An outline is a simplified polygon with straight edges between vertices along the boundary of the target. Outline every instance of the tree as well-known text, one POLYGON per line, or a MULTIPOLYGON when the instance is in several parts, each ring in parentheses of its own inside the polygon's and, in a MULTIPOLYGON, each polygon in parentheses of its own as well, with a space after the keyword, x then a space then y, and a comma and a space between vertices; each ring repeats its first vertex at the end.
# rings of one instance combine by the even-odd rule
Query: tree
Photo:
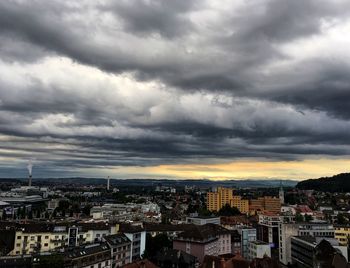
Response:
POLYGON ((61 211, 63 210, 67 210, 69 208, 70 204, 70 202, 66 200, 63 200, 59 201, 58 209, 61 211))
POLYGON ((338 214, 337 217, 337 223, 340 224, 346 224, 347 222, 347 221, 346 217, 342 214, 338 214))
POLYGON ((83 207, 82 211, 85 215, 89 216, 90 214, 90 213, 92 206, 91 205, 87 205, 83 207))
POLYGON ((305 220, 305 222, 309 222, 314 219, 313 218, 311 215, 305 214, 304 218, 305 220))
POLYGON ((303 222, 304 221, 304 217, 299 213, 296 213, 295 218, 295 222, 299 223, 297 222, 303 222))
POLYGON ((151 259, 154 258, 158 251, 159 252, 161 249, 166 248, 172 248, 172 242, 168 237, 166 234, 160 234, 153 237, 149 234, 147 234, 146 237, 146 246, 145 251, 143 257, 151 259))
POLYGON ((217 215, 220 216, 232 216, 239 215, 241 214, 237 207, 232 207, 228 204, 226 204, 218 211, 217 215))

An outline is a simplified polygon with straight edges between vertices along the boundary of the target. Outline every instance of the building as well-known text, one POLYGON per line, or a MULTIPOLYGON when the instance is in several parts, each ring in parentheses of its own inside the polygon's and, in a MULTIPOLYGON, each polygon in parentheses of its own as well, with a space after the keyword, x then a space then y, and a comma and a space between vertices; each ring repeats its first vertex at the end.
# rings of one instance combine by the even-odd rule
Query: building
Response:
POLYGON ((13 222, 5 222, 0 225, 0 229, 5 228, 14 231, 13 250, 9 253, 10 255, 29 254, 39 253, 51 251, 68 246, 72 247, 86 243, 92 243, 101 241, 104 236, 112 234, 112 230, 109 224, 101 223, 80 223, 76 226, 67 224, 41 223, 22 224, 13 222))
POLYGON ((275 197, 267 196, 263 196, 265 197, 260 197, 256 199, 251 199, 249 202, 249 213, 252 215, 258 214, 264 211, 267 211, 275 213, 280 213, 281 209, 281 201, 279 198, 275 197))
POLYGON ((244 214, 249 213, 249 200, 243 199, 242 200, 241 196, 232 196, 234 197, 230 200, 230 204, 233 208, 234 207, 238 208, 239 211, 244 214))
POLYGON ((346 265, 348 256, 346 246, 339 246, 339 243, 334 239, 321 238, 317 237, 305 236, 297 236, 291 238, 291 261, 294 266, 299 267, 307 268, 320 267, 340 267, 338 266, 332 266, 333 259, 335 256, 337 254, 342 256, 346 265))
POLYGON ((271 251, 270 244, 267 243, 262 241, 252 241, 248 242, 248 258, 246 258, 250 261, 254 259, 255 258, 271 257, 271 251))
POLYGON ((111 250, 112 268, 121 267, 131 262, 131 242, 128 238, 128 237, 123 234, 113 234, 115 235, 106 236, 104 239, 109 246, 111 250))
POLYGON ((210 211, 216 211, 220 210, 221 206, 220 197, 219 193, 215 192, 208 192, 207 195, 207 209, 210 211))
POLYGON ((348 246, 349 245, 350 233, 350 226, 348 225, 336 225, 334 226, 335 232, 335 238, 338 240, 340 245, 344 246, 348 246))
POLYGON ((127 238, 131 241, 131 257, 130 255, 131 261, 132 261, 140 259, 144 253, 146 244, 146 232, 142 225, 119 225, 119 229, 118 232, 124 233, 127 238))
POLYGON ((220 217, 210 216, 204 217, 206 216, 196 216, 194 217, 186 217, 186 223, 189 224, 201 225, 210 224, 220 224, 220 217))
POLYGON ((111 256, 111 252, 109 246, 105 243, 100 243, 98 244, 90 244, 78 247, 72 248, 64 252, 64 267, 71 268, 111 268, 112 261, 111 256))
POLYGON ((233 189, 231 188, 218 187, 216 191, 217 192, 208 192, 207 195, 207 209, 210 211, 218 211, 224 206, 227 204, 231 205, 230 206, 238 208, 241 213, 248 213, 249 211, 249 201, 241 198, 241 196, 234 196, 233 193, 233 189))
POLYGON ((241 244, 241 236, 237 230, 232 230, 231 233, 231 250, 232 254, 237 255, 242 255, 241 249, 242 251, 241 244))
POLYGON ((259 215, 259 220, 257 228, 257 239, 259 240, 270 244, 272 248, 278 248, 279 242, 278 226, 281 221, 281 218, 279 214, 269 212, 265 212, 265 213, 259 215))
POLYGON ((179 250, 183 251, 187 253, 196 257, 200 263, 203 261, 205 255, 211 255, 216 256, 224 254, 231 254, 231 235, 230 231, 216 224, 207 224, 205 225, 194 225, 191 229, 179 234, 178 237, 173 240, 173 248, 179 250))
POLYGON ((0 267, 3 268, 32 268, 32 256, 30 255, 18 255, 16 256, 0 256, 0 267))
POLYGON ((207 206, 208 210, 213 211, 219 211, 225 204, 229 204, 233 197, 233 189, 230 188, 218 187, 216 192, 208 192, 207 195, 207 206))
POLYGON ((192 228, 192 224, 158 224, 148 223, 144 223, 144 228, 147 234, 149 234, 153 237, 160 234, 166 234, 169 238, 173 238, 175 237, 180 233, 192 228))
POLYGON ((293 223, 294 221, 294 216, 292 215, 279 215, 281 214, 266 211, 258 215, 257 235, 257 239, 261 241, 263 241, 270 244, 271 248, 278 248, 279 246, 279 224, 285 222, 289 223, 293 223))
POLYGON ((198 267, 198 261, 196 257, 189 254, 185 252, 180 250, 165 248, 160 251, 157 254, 154 259, 155 264, 161 267, 183 268, 194 268, 198 267))
POLYGON ((257 232, 255 228, 247 228, 245 227, 237 229, 241 237, 241 254, 244 258, 248 258, 249 244, 249 242, 252 242, 257 240, 257 232))
POLYGON ((15 235, 14 248, 10 255, 31 254, 50 251, 58 248, 67 245, 66 240, 68 236, 67 230, 65 226, 61 228, 50 225, 42 224, 27 224, 20 227, 16 230, 15 235))
POLYGON ((294 236, 306 236, 317 237, 330 238, 334 238, 334 229, 333 225, 325 222, 318 223, 301 223, 297 224, 293 223, 279 223, 279 256, 280 262, 286 265, 290 264, 292 260, 291 259, 291 238, 294 236))

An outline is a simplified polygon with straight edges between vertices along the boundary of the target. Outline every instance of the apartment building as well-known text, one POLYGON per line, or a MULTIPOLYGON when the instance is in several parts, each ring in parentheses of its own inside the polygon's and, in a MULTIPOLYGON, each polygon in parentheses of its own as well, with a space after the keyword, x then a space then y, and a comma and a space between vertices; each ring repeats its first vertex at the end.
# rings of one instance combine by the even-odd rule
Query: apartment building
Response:
POLYGON ((141 259, 142 255, 144 254, 146 243, 146 231, 143 227, 143 225, 138 225, 120 224, 118 228, 118 232, 121 233, 125 234, 125 235, 131 242, 131 246, 130 263, 134 260, 141 259))
POLYGON ((243 200, 241 196, 232 196, 234 197, 230 200, 230 204, 233 208, 234 207, 238 208, 240 212, 246 214, 244 213, 249 213, 249 200, 244 199, 243 200))
POLYGON ((173 249, 181 250, 198 258, 199 262, 203 261, 205 255, 211 255, 216 256, 224 254, 229 254, 232 252, 231 245, 231 232, 228 230, 216 224, 208 224, 204 225, 194 225, 191 229, 179 234, 178 237, 173 240, 173 249))
POLYGON ((64 267, 69 268, 112 268, 112 264, 111 253, 109 246, 105 243, 97 243, 95 244, 90 244, 70 249, 64 252, 64 267))
POLYGON ((335 232, 335 238, 338 240, 340 245, 344 246, 348 246, 349 245, 350 233, 350 226, 348 225, 336 225, 334 226, 335 232))
POLYGON ((290 264, 292 260, 291 257, 291 238, 295 236, 323 237, 324 238, 334 238, 335 231, 333 225, 326 222, 321 222, 317 223, 303 223, 299 224, 291 223, 279 223, 279 256, 280 262, 286 265, 290 264))
POLYGON ((231 206, 237 207, 240 211, 242 213, 248 213, 249 211, 249 201, 241 198, 241 196, 234 196, 233 193, 233 189, 231 188, 218 187, 216 191, 217 192, 208 192, 207 195, 207 206, 208 210, 213 211, 217 211, 227 204, 231 206))
POLYGON ((207 195, 207 206, 208 210, 213 211, 217 211, 221 209, 225 204, 229 204, 233 197, 233 190, 232 188, 218 187, 216 191, 217 192, 208 192, 207 195))
POLYGON ((126 235, 122 234, 116 234, 104 237, 104 239, 111 249, 112 263, 112 268, 121 267, 125 265, 126 264, 130 263, 131 259, 131 242, 126 235))
POLYGON ((111 234, 111 227, 107 224, 80 224, 76 226, 72 225, 64 224, 61 225, 41 223, 25 224, 18 224, 14 223, 7 227, 15 231, 14 236, 14 246, 9 255, 28 254, 46 252, 61 248, 68 246, 75 246, 87 243, 92 243, 101 241, 104 236, 111 234), (70 231, 74 228, 74 232, 70 231))

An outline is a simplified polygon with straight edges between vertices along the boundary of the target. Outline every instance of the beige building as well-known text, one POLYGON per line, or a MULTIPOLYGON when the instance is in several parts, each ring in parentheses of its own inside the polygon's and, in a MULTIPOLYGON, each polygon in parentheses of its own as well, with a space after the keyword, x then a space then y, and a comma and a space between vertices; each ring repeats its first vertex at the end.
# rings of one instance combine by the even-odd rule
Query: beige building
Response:
POLYGON ((210 211, 217 211, 222 207, 220 199, 220 197, 219 193, 215 192, 208 192, 207 195, 207 209, 210 211))
POLYGON ((229 204, 233 197, 233 189, 231 188, 218 187, 216 192, 208 192, 207 195, 207 206, 208 210, 213 211, 219 211, 225 204, 229 204))
POLYGON ((218 187, 216 192, 208 192, 207 195, 207 206, 208 210, 213 211, 219 211, 224 205, 228 204, 231 206, 237 207, 240 211, 242 213, 248 213, 249 211, 249 201, 247 200, 242 199, 241 196, 234 196, 233 193, 233 189, 231 188, 218 187))
MULTIPOLYGON (((63 247, 68 246, 69 226, 63 225, 59 226, 44 224, 24 224, 17 227, 15 235, 14 248, 9 255, 27 254, 51 251, 52 250, 63 247)), ((76 245, 80 245, 86 243, 91 243, 99 241, 104 237, 113 233, 109 225, 102 224, 82 224, 77 226, 78 230, 75 240, 76 245)))
POLYGON ((348 246, 349 241, 350 237, 350 226, 346 225, 335 225, 334 227, 335 231, 334 235, 335 237, 338 241, 340 246, 348 246))
POLYGON ((249 211, 249 200, 243 199, 242 200, 241 196, 233 196, 233 197, 230 202, 230 205, 233 207, 237 207, 241 213, 248 213, 249 211))

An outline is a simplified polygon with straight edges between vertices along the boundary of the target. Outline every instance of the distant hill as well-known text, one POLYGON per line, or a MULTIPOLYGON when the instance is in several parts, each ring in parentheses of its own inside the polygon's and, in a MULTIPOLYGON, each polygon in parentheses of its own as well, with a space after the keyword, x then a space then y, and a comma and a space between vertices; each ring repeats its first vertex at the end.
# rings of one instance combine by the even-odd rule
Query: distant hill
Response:
POLYGON ((350 192, 350 173, 343 173, 330 177, 324 177, 317 179, 312 179, 306 180, 299 182, 296 186, 296 188, 306 190, 312 190, 328 192, 350 192))
MULTIPOLYGON (((183 179, 179 180, 169 179, 118 179, 114 178, 116 179, 111 179, 111 185, 116 186, 155 186, 160 184, 164 186, 183 187, 186 185, 190 186, 193 185, 200 187, 208 187, 219 186, 239 188, 272 188, 279 187, 281 182, 282 181, 274 179, 234 180, 216 180, 216 181, 205 179, 200 179, 196 180, 190 179, 183 179)), ((74 177, 72 178, 33 178, 33 185, 59 185, 63 183, 68 184, 93 185, 97 185, 106 184, 106 178, 94 178, 74 177)), ((282 180, 283 187, 294 187, 297 182, 292 180, 282 180)), ((25 181, 28 179, 16 179, 21 181, 25 181)))

